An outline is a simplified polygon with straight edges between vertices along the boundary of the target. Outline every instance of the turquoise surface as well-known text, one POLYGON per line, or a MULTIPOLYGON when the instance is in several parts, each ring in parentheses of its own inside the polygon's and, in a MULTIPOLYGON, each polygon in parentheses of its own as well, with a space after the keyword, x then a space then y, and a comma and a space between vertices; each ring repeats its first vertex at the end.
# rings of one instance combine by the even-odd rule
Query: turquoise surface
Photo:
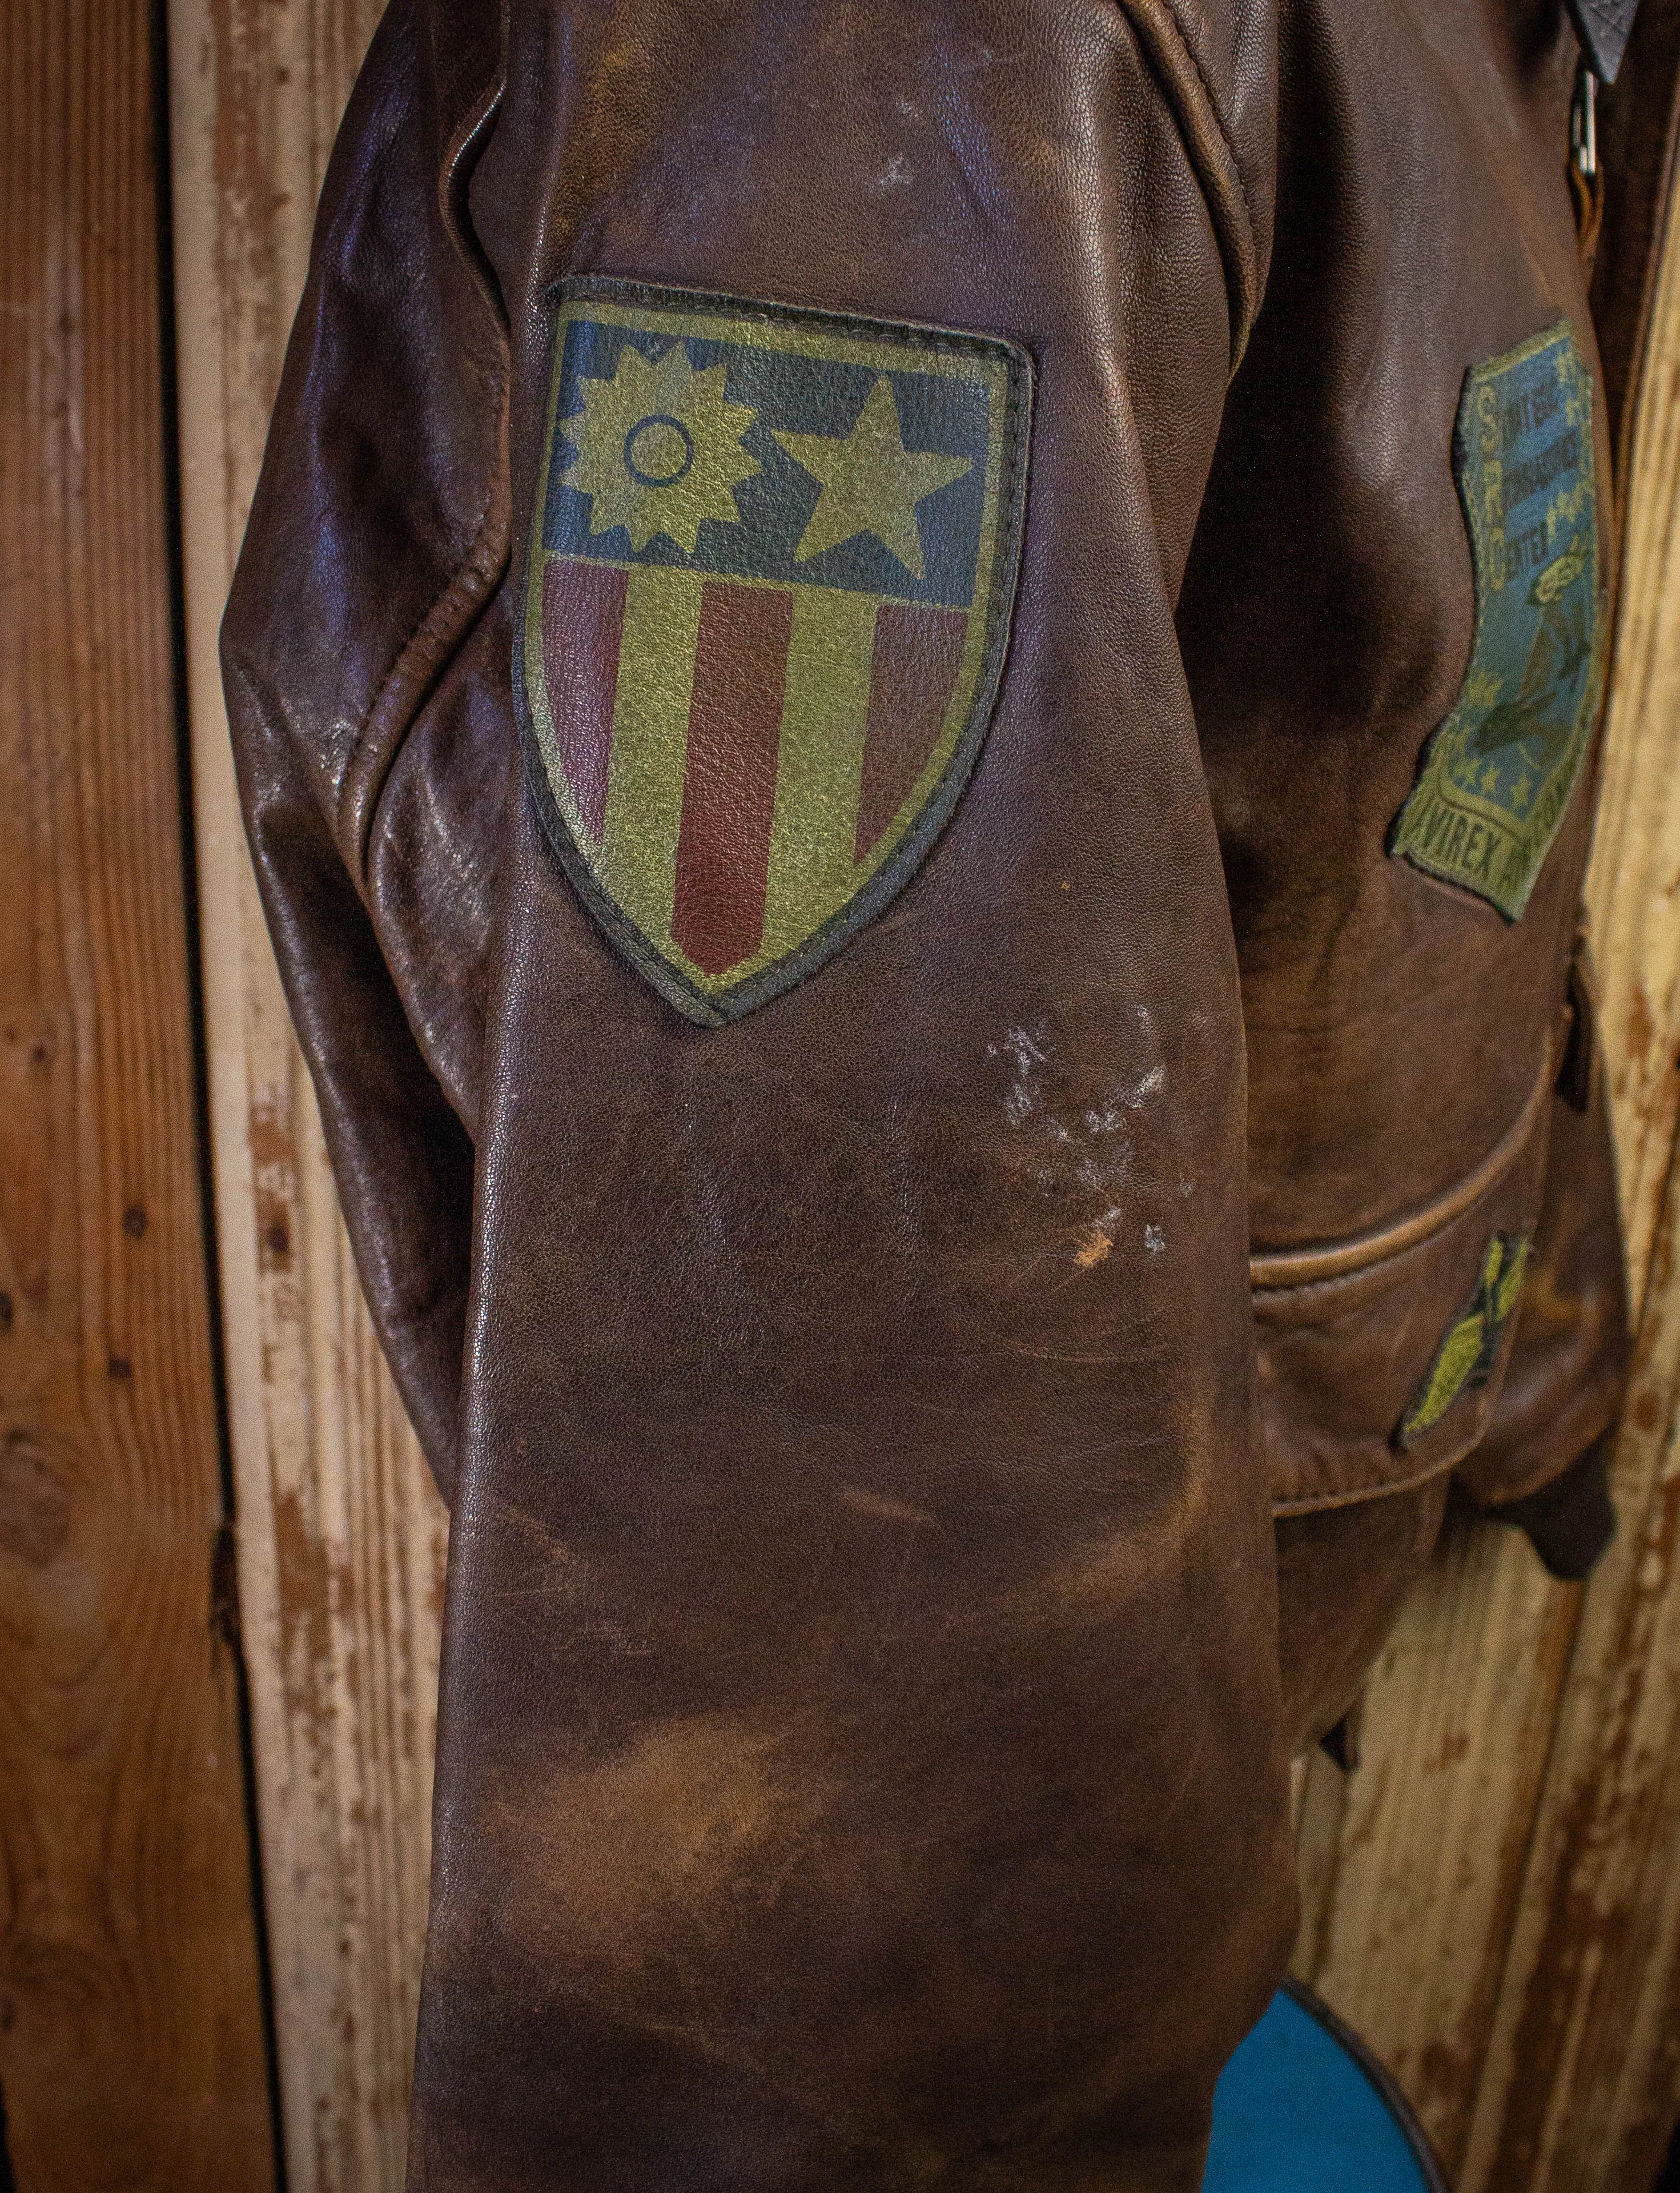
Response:
POLYGON ((1216 2091, 1211 2145, 1203 2193, 1428 2193, 1431 2183, 1388 2102, 1351 2053, 1292 1997, 1281 1992, 1226 2065, 1216 2091))

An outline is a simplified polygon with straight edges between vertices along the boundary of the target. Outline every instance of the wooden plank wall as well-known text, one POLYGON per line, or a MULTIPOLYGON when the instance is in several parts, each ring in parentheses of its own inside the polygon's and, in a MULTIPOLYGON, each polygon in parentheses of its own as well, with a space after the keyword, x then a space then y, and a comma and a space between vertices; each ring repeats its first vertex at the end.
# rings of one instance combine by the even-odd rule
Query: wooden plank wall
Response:
MULTIPOLYGON (((1658 306, 1660 370, 1648 397, 1630 486, 1633 558, 1622 602, 1609 776, 1591 886, 1636 1290, 1646 1304, 1637 1393, 1619 1462, 1625 1527, 1614 1553, 1587 1589, 1551 1583, 1516 1535, 1460 1515, 1372 1678, 1357 1773, 1313 1760, 1302 1786, 1300 1846, 1306 1914, 1296 1963, 1391 2060, 1468 2193, 1645 2193, 1680 2087, 1680 1784, 1663 1763, 1680 1753, 1680 1563, 1676 1563, 1675 1400, 1680 1388, 1680 1194, 1671 1194, 1680 1034, 1680 640, 1671 608, 1680 581, 1680 252, 1658 306)), ((330 133, 377 9, 374 0, 171 0, 191 679, 207 952, 216 1159, 246 1598, 291 2193, 397 2193, 414 1987, 424 1921, 430 1720, 445 1523, 377 1357, 351 1275, 315 1119, 242 854, 214 661, 214 628, 249 495, 330 133)))
POLYGON ((1529 1847, 1469 2146, 1465 2193, 1563 2193, 1600 2184, 1644 2193, 1680 2107, 1680 1163, 1675 1127, 1680 1107, 1680 243, 1670 242, 1655 301, 1650 359, 1629 483, 1629 558, 1622 598, 1612 724, 1613 770, 1596 848, 1590 898, 1603 948, 1618 1144, 1640 1318, 1637 1365, 1616 1456, 1621 1534, 1586 1592, 1529 1847))
POLYGON ((1680 1388, 1680 1176, 1675 1165, 1680 1098, 1680 270, 1677 249, 1666 254, 1654 312, 1651 361, 1626 485, 1628 544, 1612 682, 1606 779, 1589 884, 1634 1303, 1642 1305, 1637 1373, 1616 1458, 1620 1537, 1586 1589, 1551 1583, 1516 1536, 1456 1514, 1433 1569, 1402 1616, 1367 1691, 1360 1769, 1346 1778, 1321 1756, 1309 1764, 1301 1824, 1302 1880, 1309 1911, 1295 1963, 1384 2055, 1418 2105, 1461 2193, 1646 2193, 1680 2102, 1680 1918, 1668 1877, 1680 1852, 1680 1789, 1671 1787, 1665 1755, 1680 1757, 1680 1566, 1675 1561, 1674 1419, 1680 1388))
POLYGON ((239 1530, 239 1566, 254 1731, 288 2180, 291 2193, 397 2193, 403 2183, 406 2105, 429 1860, 431 1761, 447 1520, 378 1353, 350 1259, 311 1096, 267 942, 239 822, 216 667, 216 633, 306 262, 314 203, 339 115, 379 9, 376 0, 174 0, 169 14, 188 662, 217 1204, 239 1530))
POLYGON ((156 168, 157 95, 149 0, 0 0, 0 2071, 11 2161, 21 2193, 266 2193, 275 2182, 230 1601, 216 1577, 224 1514, 192 1050, 181 784, 173 672, 156 168))

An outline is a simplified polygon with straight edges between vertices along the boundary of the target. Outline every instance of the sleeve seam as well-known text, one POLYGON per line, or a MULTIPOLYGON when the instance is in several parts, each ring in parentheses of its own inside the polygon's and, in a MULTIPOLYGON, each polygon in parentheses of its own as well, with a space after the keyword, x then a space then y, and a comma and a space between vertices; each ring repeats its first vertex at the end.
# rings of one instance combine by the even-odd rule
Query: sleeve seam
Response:
POLYGON ((1116 6, 1160 81, 1205 203, 1225 269, 1231 322, 1231 375, 1239 367, 1259 306, 1260 274, 1253 215, 1241 178, 1235 147, 1201 60, 1182 28, 1169 0, 1116 0, 1116 6))
POLYGON ((489 270, 463 225, 465 186, 500 103, 505 82, 500 72, 473 103, 452 133, 439 167, 438 212, 445 232, 477 290, 501 350, 494 470, 472 536, 450 575, 404 640, 367 712, 340 785, 336 827, 342 856, 364 897, 372 827, 381 793, 409 730, 500 581, 507 566, 511 544, 511 495, 508 464, 508 329, 489 270))

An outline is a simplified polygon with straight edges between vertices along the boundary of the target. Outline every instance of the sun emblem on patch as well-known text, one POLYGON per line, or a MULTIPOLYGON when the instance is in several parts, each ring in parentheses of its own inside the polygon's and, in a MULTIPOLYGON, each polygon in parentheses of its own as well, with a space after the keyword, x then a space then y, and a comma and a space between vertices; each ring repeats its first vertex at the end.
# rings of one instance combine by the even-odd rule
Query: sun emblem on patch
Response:
POLYGON ((559 862, 613 943, 662 996, 698 1025, 717 1026, 776 997, 839 952, 910 881, 946 825, 974 764, 996 699, 1013 603, 1024 508, 1031 371, 1026 353, 997 337, 581 276, 557 286, 548 427, 538 458, 516 650, 514 699, 540 815, 559 862))
POLYGON ((757 415, 751 407, 727 400, 723 365, 694 370, 683 344, 677 341, 655 362, 626 342, 612 379, 581 381, 582 411, 562 421, 562 430, 579 452, 562 475, 562 484, 592 498, 590 530, 591 538, 623 526, 637 553, 661 533, 691 556, 697 549, 701 521, 736 522, 735 486, 759 475, 761 464, 741 447, 741 438, 757 415))

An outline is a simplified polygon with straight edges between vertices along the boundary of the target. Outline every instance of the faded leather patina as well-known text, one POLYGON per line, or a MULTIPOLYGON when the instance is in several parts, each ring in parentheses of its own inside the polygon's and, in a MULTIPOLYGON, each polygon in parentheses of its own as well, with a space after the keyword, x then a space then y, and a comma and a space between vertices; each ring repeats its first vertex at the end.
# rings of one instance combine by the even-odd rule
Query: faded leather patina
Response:
MULTIPOLYGON (((1294 1927, 1287 1761, 1343 1711, 1436 1534, 1452 1472, 1489 1509, 1597 1475, 1627 1348, 1614 1186, 1576 929, 1599 763, 1589 754, 1518 919, 1391 855, 1388 836, 1467 677, 1477 598, 1451 447, 1467 375, 1565 323, 1595 397, 1597 620, 1614 584, 1612 455, 1635 383, 1666 154, 1676 7, 1647 0, 1603 127, 1612 173, 1591 307, 1564 174, 1576 40, 1559 3, 773 0, 702 8, 671 0, 397 0, 345 122, 223 642, 255 864, 374 1316, 453 1514, 437 1766, 433 1895, 412 2113, 415 2193, 831 2193, 867 2188, 1192 2193, 1219 2066, 1276 1986, 1294 1927), (515 644, 550 427, 558 285, 591 277, 992 341, 1030 359, 1034 392, 1018 580, 995 707, 938 836, 804 979, 714 1027, 679 1012, 562 866, 515 719, 515 644), (1473 1371, 1417 1414, 1452 1332, 1474 1314, 1473 1371), (1528 1243, 1516 1306, 1483 1302, 1495 1242, 1528 1243)), ((809 428, 780 427, 815 496, 837 461, 809 428)), ((645 477, 674 478, 682 436, 654 404, 645 477)), ((932 495, 957 462, 899 423, 932 495)), ((612 451, 563 457, 609 503, 612 451)))

